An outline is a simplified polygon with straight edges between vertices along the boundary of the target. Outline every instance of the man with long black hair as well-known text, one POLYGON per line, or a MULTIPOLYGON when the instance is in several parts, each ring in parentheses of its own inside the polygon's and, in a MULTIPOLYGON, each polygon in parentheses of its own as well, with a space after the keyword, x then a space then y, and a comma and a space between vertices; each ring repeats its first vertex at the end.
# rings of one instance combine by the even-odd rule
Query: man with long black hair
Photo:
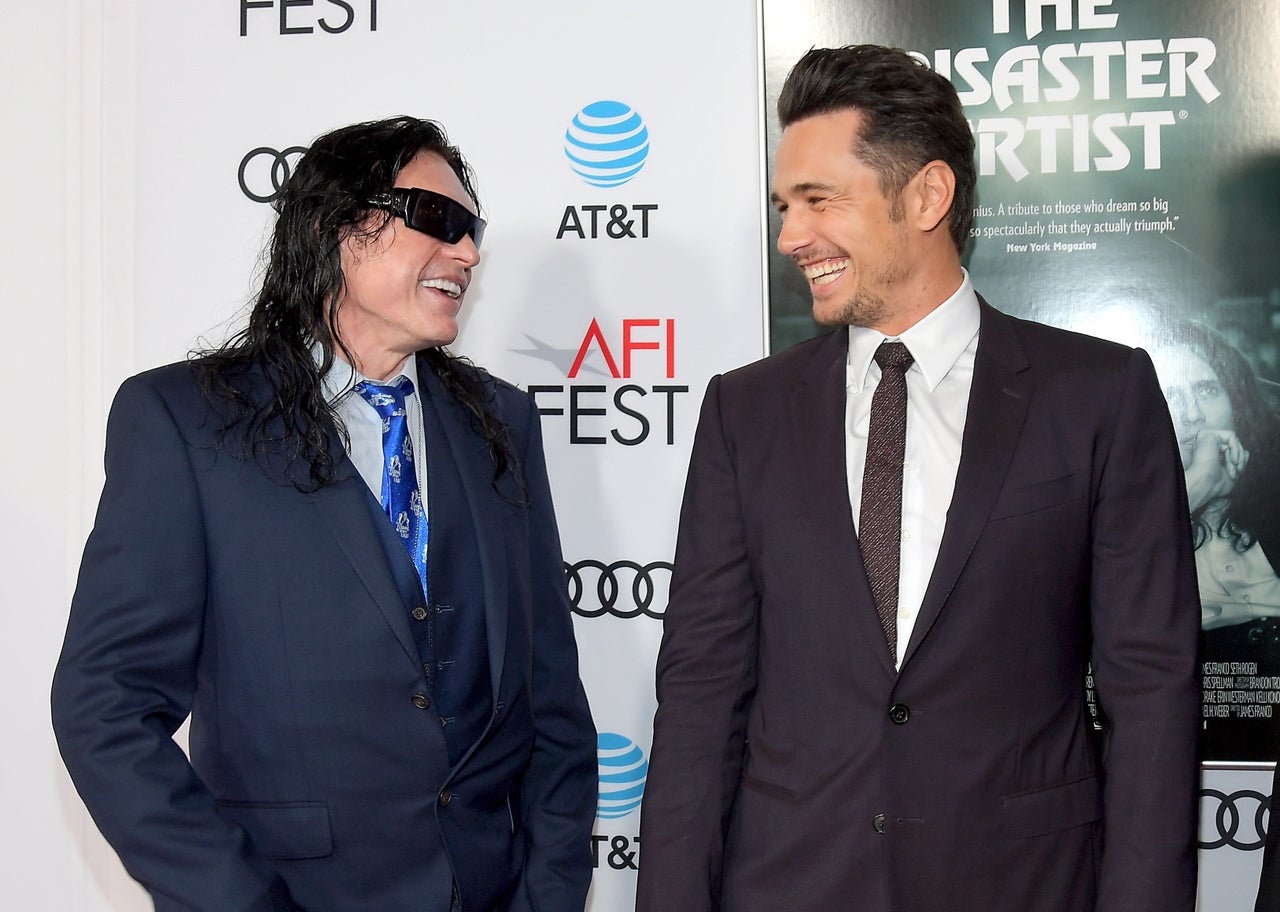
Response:
POLYGON ((415 910, 582 910, 590 877, 590 833, 596 796, 595 735, 579 677, 560 549, 535 409, 530 398, 442 348, 452 342, 484 231, 469 168, 437 123, 403 117, 341 128, 318 138, 281 193, 265 278, 246 328, 220 348, 125 381, 108 421, 105 488, 85 554, 53 690, 54 725, 66 764, 95 821, 160 910, 415 910), (170 736, 190 714, 190 760, 170 736))

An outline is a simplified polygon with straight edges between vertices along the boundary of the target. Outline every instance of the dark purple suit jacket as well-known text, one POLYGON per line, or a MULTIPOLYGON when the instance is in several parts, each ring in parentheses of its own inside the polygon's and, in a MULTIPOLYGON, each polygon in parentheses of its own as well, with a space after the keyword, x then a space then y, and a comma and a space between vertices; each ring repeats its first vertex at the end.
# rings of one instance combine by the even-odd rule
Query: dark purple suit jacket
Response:
POLYGON ((1166 405, 1145 353, 1002 315, 984 304, 959 472, 939 554, 900 672, 895 671, 860 559, 847 493, 844 433, 846 333, 839 331, 713 380, 707 392, 689 471, 658 673, 659 706, 641 829, 639 912, 829 912, 840 908, 870 912, 1191 912, 1195 901, 1199 611, 1183 477, 1166 405), (1089 660, 1108 722, 1095 733, 1084 694, 1089 660))

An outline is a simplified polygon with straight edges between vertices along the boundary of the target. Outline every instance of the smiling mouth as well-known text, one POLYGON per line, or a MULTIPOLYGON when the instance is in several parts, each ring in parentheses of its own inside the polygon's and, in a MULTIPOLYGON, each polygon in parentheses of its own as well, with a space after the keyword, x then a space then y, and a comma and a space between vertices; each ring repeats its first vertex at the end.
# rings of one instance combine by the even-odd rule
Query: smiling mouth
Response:
POLYGON ((848 266, 848 257, 829 258, 802 266, 802 271, 807 280, 818 286, 829 284, 839 278, 848 266))
POLYGON ((438 278, 433 278, 429 279, 425 279, 419 282, 420 287, 438 290, 444 293, 455 300, 461 297, 464 289, 457 283, 446 279, 438 278))

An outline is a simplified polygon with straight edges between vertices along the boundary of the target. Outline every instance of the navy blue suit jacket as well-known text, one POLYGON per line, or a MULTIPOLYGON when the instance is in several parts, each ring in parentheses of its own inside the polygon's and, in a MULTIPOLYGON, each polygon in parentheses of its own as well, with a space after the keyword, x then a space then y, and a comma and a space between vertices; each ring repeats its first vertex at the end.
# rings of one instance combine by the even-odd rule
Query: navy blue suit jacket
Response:
MULTIPOLYGON (((431 605, 482 613, 488 655, 473 657, 487 675, 492 706, 482 707, 477 737, 452 762, 415 638, 411 610, 423 601, 411 564, 362 478, 336 442, 337 481, 308 493, 292 483, 303 468, 269 447, 253 457, 234 432, 223 438, 187 363, 164 367, 125 381, 108 423, 105 488, 84 557, 53 692, 54 725, 66 764, 97 825, 161 910, 307 909, 445 912, 455 882, 464 910, 582 909, 591 874, 590 839, 596 788, 595 735, 579 677, 559 541, 547 481, 536 410, 527 395, 493 380, 494 409, 509 428, 528 497, 509 473, 493 488, 493 462, 482 438, 421 357, 417 366, 427 431, 431 605), (190 712, 190 761, 170 737, 190 712)), ((268 388, 260 372, 245 391, 259 401, 268 388)))

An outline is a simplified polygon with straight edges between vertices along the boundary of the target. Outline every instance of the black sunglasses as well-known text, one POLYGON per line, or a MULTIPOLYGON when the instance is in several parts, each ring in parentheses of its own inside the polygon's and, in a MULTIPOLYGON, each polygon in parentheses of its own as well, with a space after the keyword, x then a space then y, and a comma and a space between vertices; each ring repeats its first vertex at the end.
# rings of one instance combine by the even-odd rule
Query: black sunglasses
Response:
POLYGON ((393 188, 390 192, 371 196, 368 205, 389 212, 403 219, 407 226, 450 244, 456 244, 466 235, 470 235, 477 249, 480 247, 486 226, 486 221, 473 213, 460 203, 440 193, 420 188, 393 188))

